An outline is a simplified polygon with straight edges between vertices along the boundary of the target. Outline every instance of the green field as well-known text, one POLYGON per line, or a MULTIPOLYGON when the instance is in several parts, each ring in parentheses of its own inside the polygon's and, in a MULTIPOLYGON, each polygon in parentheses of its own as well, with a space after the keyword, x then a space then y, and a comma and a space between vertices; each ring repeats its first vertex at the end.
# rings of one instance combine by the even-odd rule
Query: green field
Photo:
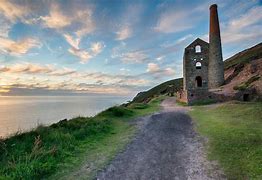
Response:
POLYGON ((230 102, 222 105, 200 106, 194 107, 190 114, 195 121, 196 127, 200 134, 209 138, 208 144, 209 159, 213 160, 217 160, 220 164, 229 179, 262 179, 262 102, 256 102, 244 103, 236 102, 230 102))
POLYGON ((121 150, 134 134, 136 130, 135 126, 130 123, 130 120, 136 117, 146 115, 158 111, 160 107, 159 105, 163 98, 161 97, 152 99, 148 104, 141 104, 139 103, 109 108, 94 117, 79 117, 66 121, 62 121, 47 127, 39 127, 32 131, 14 136, 4 140, 0 140, 0 179, 60 179, 74 177, 74 172, 79 169, 84 165, 89 167, 82 173, 78 174, 78 178, 81 176, 86 179, 90 179, 95 175, 96 171, 104 167, 109 160, 113 158, 116 153, 121 150))

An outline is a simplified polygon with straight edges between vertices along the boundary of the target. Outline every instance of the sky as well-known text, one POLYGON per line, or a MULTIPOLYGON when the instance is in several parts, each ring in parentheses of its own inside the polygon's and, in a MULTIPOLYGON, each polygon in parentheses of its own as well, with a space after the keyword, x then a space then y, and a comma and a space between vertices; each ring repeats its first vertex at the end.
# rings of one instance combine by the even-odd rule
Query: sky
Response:
POLYGON ((218 6, 221 32, 223 55, 224 60, 238 52, 262 42, 262 2, 258 0, 165 0, 161 1, 151 0, 97 0, 91 1, 67 0, 0 0, 0 95, 76 95, 90 94, 109 95, 133 95, 150 88, 167 80, 182 77, 183 49, 198 37, 208 42, 209 20, 209 6, 215 2, 218 6))

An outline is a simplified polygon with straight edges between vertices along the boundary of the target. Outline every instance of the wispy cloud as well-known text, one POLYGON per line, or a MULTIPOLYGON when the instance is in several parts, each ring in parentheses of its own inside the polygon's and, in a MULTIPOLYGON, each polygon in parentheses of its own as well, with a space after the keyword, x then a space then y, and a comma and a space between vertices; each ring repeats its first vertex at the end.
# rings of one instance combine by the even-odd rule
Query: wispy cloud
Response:
POLYGON ((90 59, 99 54, 100 54, 105 46, 103 42, 94 42, 91 44, 90 51, 88 51, 79 47, 81 39, 79 38, 75 38, 71 36, 68 34, 64 34, 65 39, 69 44, 71 46, 68 50, 69 53, 79 58, 80 58, 80 63, 85 64, 83 63, 87 63, 90 59))
POLYGON ((123 53, 120 55, 120 60, 121 58, 122 62, 126 63, 130 63, 132 64, 137 63, 141 63, 145 62, 148 58, 148 57, 144 51, 141 51, 137 50, 139 51, 134 51, 123 53))
POLYGON ((70 11, 66 11, 62 10, 61 5, 55 2, 53 2, 50 8, 49 15, 45 16, 41 16, 40 18, 43 22, 43 23, 46 27, 56 29, 63 32, 65 32, 68 30, 65 28, 69 28, 71 31, 73 30, 76 36, 80 38, 94 31, 95 29, 95 25, 94 21, 92 17, 93 11, 90 7, 79 8, 78 6, 72 6, 70 7, 70 11))
POLYGON ((12 55, 16 55, 17 56, 25 54, 31 49, 37 47, 41 47, 41 43, 36 39, 32 38, 25 38, 18 41, 14 41, 10 39, 6 38, 0 37, 0 52, 4 54, 12 55))
POLYGON ((30 9, 25 6, 20 5, 10 2, 12 1, 8 1, 2 0, 4 1, 0 1, 0 13, 3 14, 6 18, 12 22, 14 22, 18 19, 24 19, 26 15, 28 15, 30 13, 30 9))
POLYGON ((0 67, 0 72, 5 73, 11 73, 35 74, 46 74, 56 76, 60 76, 72 74, 76 72, 75 70, 67 68, 56 68, 52 65, 44 65, 28 63, 25 62, 25 63, 16 64, 8 66, 4 66, 0 67))
POLYGON ((174 11, 172 12, 166 12, 162 14, 161 15, 159 20, 157 24, 154 28, 156 31, 166 33, 173 33, 183 31, 189 29, 193 27, 193 24, 185 20, 188 19, 189 19, 190 15, 188 12, 189 11, 182 11, 176 12, 178 11, 174 11))
POLYGON ((80 40, 82 40, 80 38, 76 38, 74 39, 71 35, 67 34, 64 34, 64 36, 66 40, 73 48, 78 49, 79 49, 80 40))
POLYGON ((140 21, 141 17, 141 13, 142 13, 144 8, 142 4, 143 3, 137 3, 135 4, 130 5, 125 9, 123 9, 123 13, 120 20, 120 25, 117 25, 118 28, 115 33, 116 35, 116 40, 123 41, 121 40, 125 40, 131 37, 132 37, 133 33, 134 33, 134 29, 138 27, 136 24, 140 21))
POLYGON ((102 52, 102 51, 105 46, 103 42, 96 42, 91 44, 91 48, 90 48, 93 55, 95 56, 102 52))
POLYGON ((57 29, 63 28, 67 26, 71 25, 72 21, 72 18, 67 16, 63 14, 58 4, 57 3, 53 3, 51 6, 50 11, 48 16, 44 16, 40 18, 44 21, 44 25, 47 27, 57 29))
POLYGON ((203 16, 199 16, 199 14, 202 10, 203 6, 201 5, 193 7, 190 5, 186 7, 182 7, 178 8, 173 5, 169 5, 171 6, 164 6, 157 21, 157 23, 153 29, 157 32, 166 33, 175 33, 184 31, 192 28, 196 26, 196 25, 203 16))
POLYGON ((0 67, 1 77, 5 77, 5 81, 1 81, 0 90, 3 93, 1 90, 9 91, 8 89, 22 88, 25 89, 34 89, 36 90, 40 88, 43 90, 66 90, 79 93, 85 93, 122 94, 130 93, 135 89, 140 88, 148 85, 149 81, 140 77, 136 76, 120 75, 115 75, 107 74, 99 72, 78 72, 73 69, 62 67, 64 68, 59 68, 54 65, 46 65, 27 63, 23 63, 0 67), (18 75, 19 73, 19 78, 14 75, 18 75))
POLYGON ((130 27, 128 26, 124 26, 122 27, 121 27, 119 31, 116 32, 117 38, 116 36, 116 40, 124 40, 130 38, 132 35, 132 31, 130 27))
POLYGON ((173 73, 175 73, 174 69, 170 68, 171 67, 165 68, 160 68, 158 64, 154 63, 148 63, 147 68, 147 72, 152 75, 153 75, 157 78, 160 78, 164 76, 172 76, 176 75, 173 73))
POLYGON ((262 35, 262 30, 261 32, 262 26, 262 8, 261 6, 257 6, 252 8, 244 14, 237 18, 234 18, 224 25, 222 29, 222 37, 223 43, 231 43, 248 42, 253 41, 259 39, 261 39, 262 35))
POLYGON ((160 71, 158 70, 160 69, 158 65, 154 63, 149 63, 147 67, 147 72, 151 72, 149 73, 154 72, 160 71))
POLYGON ((88 62, 92 57, 92 56, 88 51, 74 48, 73 47, 69 49, 68 48, 68 52, 77 57, 80 58, 80 63, 84 64, 88 62))

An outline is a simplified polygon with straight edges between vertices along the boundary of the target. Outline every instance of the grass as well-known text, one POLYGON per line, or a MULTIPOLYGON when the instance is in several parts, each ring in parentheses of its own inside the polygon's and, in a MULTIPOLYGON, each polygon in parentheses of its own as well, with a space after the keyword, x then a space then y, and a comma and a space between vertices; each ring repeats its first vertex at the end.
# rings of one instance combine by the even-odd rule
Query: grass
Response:
POLYGON ((249 63, 253 60, 258 59, 262 57, 262 43, 260 43, 256 45, 243 51, 238 53, 224 61, 224 65, 225 69, 227 69, 234 66, 238 64, 245 64, 249 63))
POLYGON ((216 100, 212 99, 206 99, 202 100, 199 100, 195 101, 190 105, 195 106, 199 106, 213 104, 217 102, 216 100))
POLYGON ((250 103, 244 103, 230 102, 232 103, 227 103, 220 106, 214 107, 194 106, 190 114, 196 122, 196 127, 198 131, 209 139, 208 144, 209 154, 209 158, 213 160, 218 160, 227 175, 228 179, 262 179, 262 113, 262 102, 250 103))
POLYGON ((177 100, 176 103, 180 106, 188 106, 186 102, 182 102, 177 100))
MULTIPOLYGON (((116 153, 121 150, 134 134, 136 130, 134 126, 129 123, 130 119, 140 116, 149 114, 158 110, 163 97, 153 98, 148 104, 138 104, 140 103, 112 107, 100 113, 94 117, 79 117, 66 121, 61 121, 48 127, 39 127, 32 131, 16 135, 4 140, 0 140, 0 179, 61 179, 75 176, 74 172, 78 171, 84 165, 90 167, 82 175, 84 179, 91 179, 99 169, 105 166, 108 161, 113 158, 116 153)), ((79 174, 78 179, 81 175, 81 170, 79 174)))
POLYGON ((177 78, 179 79, 175 79, 167 81, 156 86, 147 91, 143 92, 140 92, 135 98, 134 96, 133 102, 136 103, 146 102, 151 99, 155 96, 163 95, 164 94, 171 93, 171 94, 176 92, 182 88, 183 84, 183 78, 177 78))

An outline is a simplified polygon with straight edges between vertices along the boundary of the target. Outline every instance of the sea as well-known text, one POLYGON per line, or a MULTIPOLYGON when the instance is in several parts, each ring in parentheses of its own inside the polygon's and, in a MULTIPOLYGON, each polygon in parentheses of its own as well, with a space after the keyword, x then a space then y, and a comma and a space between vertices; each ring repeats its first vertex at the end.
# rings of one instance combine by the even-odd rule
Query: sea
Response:
POLYGON ((128 101, 132 99, 132 97, 126 96, 116 96, 94 95, 90 95, 88 96, 0 96, 0 138, 5 138, 14 134, 23 132, 31 130, 36 127, 40 125, 50 125, 64 119, 69 119, 80 116, 93 116, 102 111, 112 106, 119 105, 128 101))

